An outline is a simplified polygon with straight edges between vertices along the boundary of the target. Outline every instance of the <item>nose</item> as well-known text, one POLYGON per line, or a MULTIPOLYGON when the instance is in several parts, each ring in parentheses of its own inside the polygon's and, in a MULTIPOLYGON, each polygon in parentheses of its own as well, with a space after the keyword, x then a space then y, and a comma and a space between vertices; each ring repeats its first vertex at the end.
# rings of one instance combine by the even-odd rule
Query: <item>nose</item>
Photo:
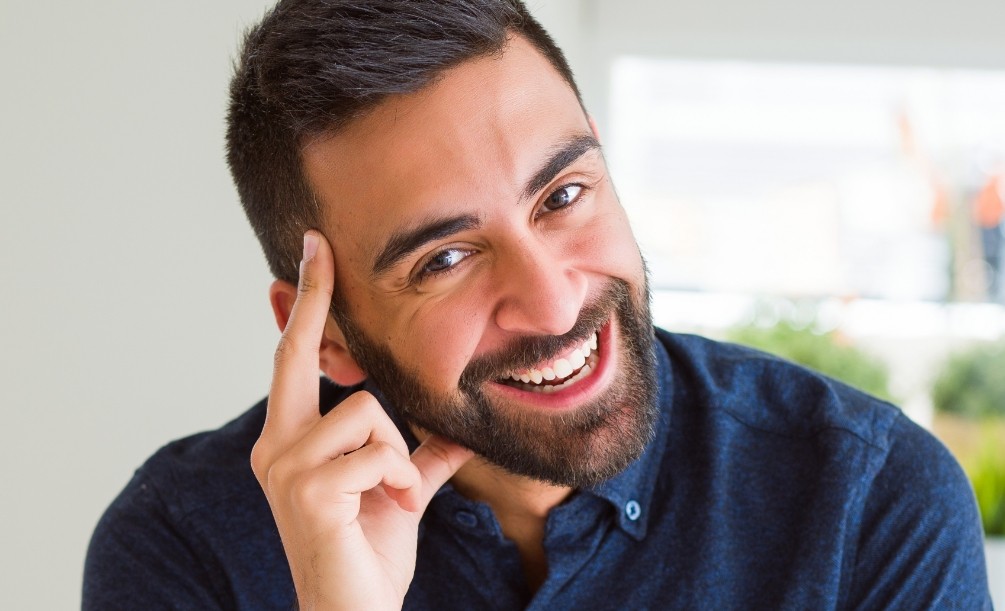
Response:
POLYGON ((561 335, 571 330, 577 320, 588 291, 588 278, 564 257, 555 256, 547 247, 539 243, 522 242, 511 254, 500 261, 499 286, 500 291, 495 312, 495 321, 498 327, 509 332, 532 335, 561 335))

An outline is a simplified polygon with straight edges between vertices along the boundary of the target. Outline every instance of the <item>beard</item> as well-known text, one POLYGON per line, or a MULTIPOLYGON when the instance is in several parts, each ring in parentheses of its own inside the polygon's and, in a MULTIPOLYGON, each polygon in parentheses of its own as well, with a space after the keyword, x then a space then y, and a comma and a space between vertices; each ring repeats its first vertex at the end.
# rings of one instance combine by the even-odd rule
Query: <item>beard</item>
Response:
POLYGON ((388 349, 369 338, 349 315, 337 287, 332 304, 332 313, 343 331, 350 354, 390 403, 391 408, 405 424, 414 425, 463 445, 504 471, 558 485, 580 488, 594 485, 621 472, 641 455, 653 436, 658 415, 656 371, 648 283, 634 295, 628 283, 614 278, 597 297, 584 305, 572 330, 560 336, 527 336, 516 339, 499 351, 472 359, 461 374, 456 393, 445 394, 430 390, 416 373, 401 365, 388 349), (508 409, 485 395, 484 386, 504 380, 510 372, 552 360, 573 345, 580 344, 612 319, 617 322, 619 346, 599 345, 601 359, 610 357, 603 352, 617 348, 619 369, 607 389, 578 407, 556 414, 516 407, 508 409))

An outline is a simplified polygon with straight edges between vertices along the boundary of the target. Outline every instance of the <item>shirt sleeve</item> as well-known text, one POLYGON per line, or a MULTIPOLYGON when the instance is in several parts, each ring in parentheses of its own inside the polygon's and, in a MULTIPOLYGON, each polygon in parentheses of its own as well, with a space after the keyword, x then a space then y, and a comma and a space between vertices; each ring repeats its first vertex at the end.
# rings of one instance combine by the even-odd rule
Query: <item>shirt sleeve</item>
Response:
POLYGON ((213 572, 206 564, 196 542, 188 541, 153 485, 140 471, 102 516, 91 539, 85 562, 82 602, 83 611, 130 609, 160 610, 165 609, 222 609, 220 593, 214 590, 213 572))
POLYGON ((884 465, 875 478, 866 500, 848 608, 859 610, 894 610, 945 609, 990 610, 991 606, 983 549, 983 534, 975 498, 965 474, 945 447, 928 433, 901 414, 891 428, 889 452, 884 465))

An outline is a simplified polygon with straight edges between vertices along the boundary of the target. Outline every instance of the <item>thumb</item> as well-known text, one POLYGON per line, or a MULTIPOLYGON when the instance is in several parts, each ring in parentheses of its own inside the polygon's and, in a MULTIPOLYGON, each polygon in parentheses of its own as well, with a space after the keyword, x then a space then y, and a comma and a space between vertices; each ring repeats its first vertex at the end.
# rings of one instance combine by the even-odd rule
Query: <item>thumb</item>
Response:
POLYGON ((411 461, 417 468, 421 476, 422 482, 418 497, 418 511, 424 511, 435 493, 469 460, 475 455, 472 451, 441 436, 435 434, 428 436, 411 455, 411 461))

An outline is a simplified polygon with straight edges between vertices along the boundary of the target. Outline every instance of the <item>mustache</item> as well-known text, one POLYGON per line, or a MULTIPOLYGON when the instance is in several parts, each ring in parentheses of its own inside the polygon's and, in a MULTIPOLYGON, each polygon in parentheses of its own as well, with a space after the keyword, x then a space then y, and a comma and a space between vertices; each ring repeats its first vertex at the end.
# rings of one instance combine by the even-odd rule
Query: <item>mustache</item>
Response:
POLYGON ((490 354, 480 356, 472 360, 461 374, 458 385, 462 392, 474 391, 483 382, 503 378, 514 370, 527 369, 543 361, 552 360, 569 347, 586 340, 609 320, 611 315, 630 300, 630 291, 626 282, 614 278, 600 294, 582 307, 576 322, 569 331, 561 335, 528 336, 516 338, 503 348, 490 354))

